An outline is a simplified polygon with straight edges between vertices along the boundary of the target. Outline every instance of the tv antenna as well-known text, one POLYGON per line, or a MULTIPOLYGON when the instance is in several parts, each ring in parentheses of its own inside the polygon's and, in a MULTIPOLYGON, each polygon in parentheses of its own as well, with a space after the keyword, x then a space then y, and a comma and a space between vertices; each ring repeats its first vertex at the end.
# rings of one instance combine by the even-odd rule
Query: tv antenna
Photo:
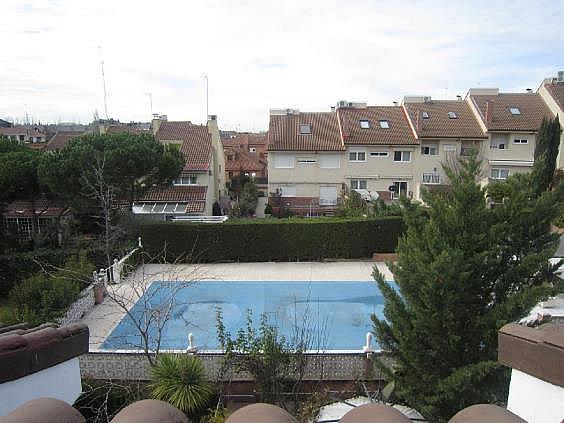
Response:
POLYGON ((148 96, 149 100, 150 110, 151 116, 153 116, 153 108, 152 97, 152 93, 148 92, 146 92, 142 94, 144 94, 148 96))
POLYGON ((206 75, 204 75, 205 82, 206 96, 206 114, 204 122, 207 122, 209 114, 209 83, 208 76, 206 75))
POLYGON ((104 108, 106 120, 110 119, 109 118, 107 104, 107 94, 105 77, 104 68, 104 63, 102 51, 102 47, 98 46, 99 51, 100 53, 101 69, 101 73, 103 85, 104 103, 104 108))

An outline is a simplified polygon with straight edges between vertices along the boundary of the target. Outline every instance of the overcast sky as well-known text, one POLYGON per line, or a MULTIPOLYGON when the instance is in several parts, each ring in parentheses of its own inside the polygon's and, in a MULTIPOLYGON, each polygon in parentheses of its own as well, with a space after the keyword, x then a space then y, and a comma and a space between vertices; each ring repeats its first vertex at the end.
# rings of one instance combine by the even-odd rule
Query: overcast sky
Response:
POLYGON ((109 116, 124 121, 150 121, 150 105, 148 93, 152 93, 153 112, 167 114, 170 120, 203 121, 205 114, 205 75, 209 76, 209 113, 218 115, 221 129, 267 130, 269 109, 290 107, 310 111, 324 111, 341 99, 379 104, 391 104, 406 95, 429 95, 441 99, 464 95, 469 87, 500 87, 503 91, 536 89, 544 77, 564 69, 564 0, 480 1, 278 0, 205 0, 201 1, 135 0, 2 0, 0 12, 0 118, 21 119, 26 113, 42 121, 90 121, 95 111, 104 116, 100 45, 105 66, 109 116))

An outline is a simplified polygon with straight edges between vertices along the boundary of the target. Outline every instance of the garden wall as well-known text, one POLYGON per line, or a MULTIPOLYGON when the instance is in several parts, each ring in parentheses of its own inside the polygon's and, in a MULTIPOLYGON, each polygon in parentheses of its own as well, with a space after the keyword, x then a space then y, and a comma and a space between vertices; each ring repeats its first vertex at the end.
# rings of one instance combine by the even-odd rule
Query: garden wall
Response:
POLYGON ((168 262, 206 262, 239 261, 243 262, 370 258, 373 253, 387 253, 394 252, 399 238, 404 230, 403 220, 399 217, 384 217, 369 219, 276 219, 237 221, 231 221, 221 224, 200 224, 180 222, 143 222, 140 226, 140 234, 146 251, 152 256, 162 258, 163 251, 168 262))

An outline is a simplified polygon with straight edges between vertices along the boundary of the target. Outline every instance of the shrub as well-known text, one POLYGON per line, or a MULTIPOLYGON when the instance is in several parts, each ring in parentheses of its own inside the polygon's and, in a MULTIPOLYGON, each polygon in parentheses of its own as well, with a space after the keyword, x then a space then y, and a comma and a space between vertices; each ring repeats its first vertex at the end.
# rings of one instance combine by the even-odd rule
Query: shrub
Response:
POLYGON ((151 368, 150 373, 153 381, 150 385, 152 398, 167 402, 179 409, 191 417, 196 416, 203 411, 208 404, 212 397, 214 392, 212 385, 207 380, 205 370, 199 358, 186 354, 163 354, 158 356, 157 364, 151 368))
POLYGON ((166 255, 165 259, 190 262, 237 261, 251 261, 315 260, 329 258, 368 258, 375 252, 393 252, 396 248, 398 237, 403 233, 404 227, 402 219, 397 216, 371 219, 339 219, 335 218, 301 219, 234 220, 221 224, 196 224, 180 222, 148 222, 141 224, 140 231, 146 251, 152 256, 159 256, 166 247, 166 255))
POLYGON ((63 315, 70 304, 76 300, 81 290, 86 284, 95 267, 86 259, 86 252, 81 252, 78 257, 72 256, 65 262, 65 267, 51 274, 39 272, 30 276, 11 290, 9 298, 14 310, 15 318, 19 321, 24 321, 34 326, 46 322, 51 321, 63 315))

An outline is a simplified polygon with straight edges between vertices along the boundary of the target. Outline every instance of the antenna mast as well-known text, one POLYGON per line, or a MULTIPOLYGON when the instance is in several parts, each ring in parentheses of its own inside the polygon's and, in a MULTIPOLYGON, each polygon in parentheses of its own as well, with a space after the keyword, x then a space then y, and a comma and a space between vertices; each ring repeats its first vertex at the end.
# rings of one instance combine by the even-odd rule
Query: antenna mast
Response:
POLYGON ((104 64, 102 52, 102 47, 98 46, 99 52, 100 50, 101 70, 102 80, 103 84, 104 102, 104 108, 106 120, 108 120, 109 119, 107 105, 107 96, 106 85, 104 69, 104 64))
POLYGON ((144 93, 146 95, 149 97, 150 109, 151 116, 153 116, 153 108, 152 97, 152 93, 148 92, 144 93))
POLYGON ((204 75, 204 77, 206 85, 206 113, 205 120, 203 121, 207 122, 209 114, 209 83, 208 76, 206 75, 204 75))

